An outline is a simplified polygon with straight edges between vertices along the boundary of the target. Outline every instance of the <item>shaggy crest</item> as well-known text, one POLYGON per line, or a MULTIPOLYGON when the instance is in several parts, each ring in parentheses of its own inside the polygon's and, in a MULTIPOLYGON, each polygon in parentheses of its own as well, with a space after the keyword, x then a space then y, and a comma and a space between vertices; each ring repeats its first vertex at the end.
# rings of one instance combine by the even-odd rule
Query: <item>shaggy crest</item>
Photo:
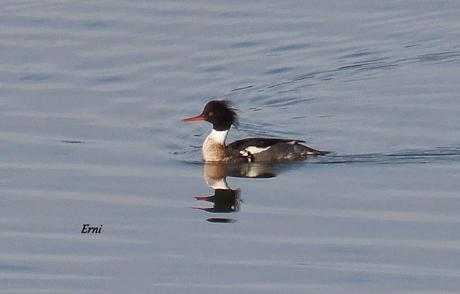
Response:
POLYGON ((237 110, 230 101, 226 100, 214 100, 207 103, 201 115, 207 118, 208 121, 214 125, 218 129, 229 129, 231 125, 238 126, 238 116, 236 112, 237 110))

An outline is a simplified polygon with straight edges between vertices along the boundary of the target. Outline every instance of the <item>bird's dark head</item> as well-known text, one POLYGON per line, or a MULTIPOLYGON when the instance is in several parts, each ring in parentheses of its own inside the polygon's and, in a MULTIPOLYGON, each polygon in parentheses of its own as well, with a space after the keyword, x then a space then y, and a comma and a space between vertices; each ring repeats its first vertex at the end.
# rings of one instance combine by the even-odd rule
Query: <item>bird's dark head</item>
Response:
POLYGON ((186 122, 197 121, 207 121, 213 124, 213 129, 218 131, 222 131, 230 129, 231 125, 237 125, 237 118, 236 109, 232 107, 231 102, 224 100, 214 100, 207 103, 200 115, 193 117, 184 119, 182 120, 186 122))

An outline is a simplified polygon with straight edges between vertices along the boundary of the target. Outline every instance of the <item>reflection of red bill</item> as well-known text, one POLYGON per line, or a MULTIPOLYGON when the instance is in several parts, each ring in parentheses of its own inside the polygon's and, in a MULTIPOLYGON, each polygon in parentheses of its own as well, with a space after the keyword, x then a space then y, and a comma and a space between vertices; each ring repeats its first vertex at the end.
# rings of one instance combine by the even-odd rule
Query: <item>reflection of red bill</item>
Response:
POLYGON ((182 121, 185 122, 202 121, 204 121, 207 119, 203 116, 199 115, 197 116, 183 119, 182 121))
POLYGON ((211 196, 199 196, 195 197, 196 201, 197 200, 209 201, 211 196))

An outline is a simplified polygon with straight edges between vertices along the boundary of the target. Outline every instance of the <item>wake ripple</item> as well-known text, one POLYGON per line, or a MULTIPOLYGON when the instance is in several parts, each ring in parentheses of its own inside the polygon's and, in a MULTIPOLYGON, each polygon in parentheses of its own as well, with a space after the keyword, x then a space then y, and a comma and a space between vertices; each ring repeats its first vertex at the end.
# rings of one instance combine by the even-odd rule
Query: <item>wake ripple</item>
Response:
POLYGON ((443 162, 456 162, 460 161, 460 147, 437 147, 433 149, 417 150, 410 150, 393 153, 379 153, 357 154, 342 155, 338 154, 331 154, 323 157, 319 157, 314 161, 309 163, 322 164, 354 164, 358 163, 373 164, 419 164, 443 162))

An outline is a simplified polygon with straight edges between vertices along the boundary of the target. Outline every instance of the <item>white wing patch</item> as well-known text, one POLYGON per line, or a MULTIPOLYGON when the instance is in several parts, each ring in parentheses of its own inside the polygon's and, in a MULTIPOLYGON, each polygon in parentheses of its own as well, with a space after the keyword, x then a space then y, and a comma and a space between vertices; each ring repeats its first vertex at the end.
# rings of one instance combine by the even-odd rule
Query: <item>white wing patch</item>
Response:
POLYGON ((246 157, 249 163, 251 163, 254 159, 254 154, 256 154, 267 150, 272 146, 269 146, 265 148, 261 148, 253 146, 250 146, 240 151, 241 156, 246 157))
POLYGON ((271 146, 265 147, 267 148, 261 148, 253 146, 252 146, 245 148, 244 151, 248 152, 254 155, 255 154, 268 150, 271 146))

